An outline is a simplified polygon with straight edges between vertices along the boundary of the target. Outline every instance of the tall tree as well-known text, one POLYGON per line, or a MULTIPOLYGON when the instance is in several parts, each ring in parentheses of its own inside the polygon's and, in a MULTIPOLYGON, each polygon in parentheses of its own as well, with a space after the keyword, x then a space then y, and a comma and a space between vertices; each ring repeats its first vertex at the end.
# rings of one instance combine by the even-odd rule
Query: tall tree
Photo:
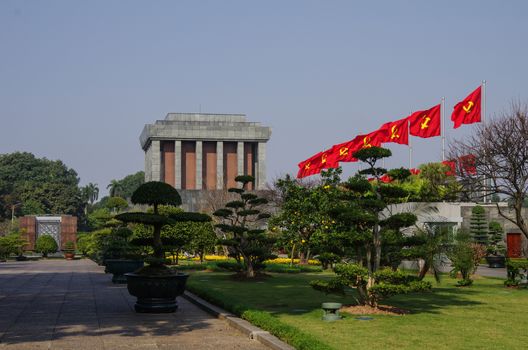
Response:
POLYGON ((17 152, 13 153, 0 155, 0 218, 11 218, 11 209, 15 209, 15 216, 21 213, 28 214, 81 214, 83 207, 81 192, 78 186, 79 179, 75 170, 69 168, 61 161, 52 161, 45 158, 36 158, 33 154, 25 152, 17 152))
POLYGON ((109 190, 111 196, 118 196, 126 199, 131 197, 134 192, 138 187, 144 183, 144 172, 142 171, 137 172, 137 173, 125 176, 123 179, 118 180, 114 179, 107 187, 109 190))
POLYGON ((458 175, 468 188, 484 196, 491 196, 496 194, 507 198, 514 215, 510 215, 497 203, 497 210, 502 217, 518 226, 524 236, 528 239, 528 224, 522 213, 523 204, 528 197, 528 104, 512 103, 509 110, 486 122, 478 125, 474 134, 465 140, 455 142, 451 148, 450 155, 453 160, 470 154, 474 160, 474 171, 466 171, 459 169, 458 175))

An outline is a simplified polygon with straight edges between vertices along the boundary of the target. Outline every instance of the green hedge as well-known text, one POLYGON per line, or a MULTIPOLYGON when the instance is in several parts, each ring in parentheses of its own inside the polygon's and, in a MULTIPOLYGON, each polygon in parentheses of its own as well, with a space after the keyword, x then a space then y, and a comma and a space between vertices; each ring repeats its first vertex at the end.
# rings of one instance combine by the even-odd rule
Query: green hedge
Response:
POLYGON ((235 314, 248 321, 254 325, 267 331, 299 350, 333 350, 333 348, 321 342, 315 337, 309 334, 303 332, 297 328, 284 323, 270 313, 265 311, 251 309, 243 304, 238 304, 224 300, 216 294, 214 294, 205 289, 201 289, 195 286, 191 286, 187 285, 187 289, 193 293, 210 302, 235 314))

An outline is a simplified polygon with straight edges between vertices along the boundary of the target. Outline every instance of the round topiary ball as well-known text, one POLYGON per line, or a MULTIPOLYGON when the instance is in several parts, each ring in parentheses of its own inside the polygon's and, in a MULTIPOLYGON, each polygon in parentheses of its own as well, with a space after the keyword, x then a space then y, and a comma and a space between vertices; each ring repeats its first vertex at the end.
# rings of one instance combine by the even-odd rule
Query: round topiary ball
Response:
POLYGON ((151 181, 143 184, 136 189, 131 198, 132 203, 137 204, 160 205, 167 205, 178 206, 182 204, 181 198, 179 194, 175 188, 168 184, 163 182, 151 181))

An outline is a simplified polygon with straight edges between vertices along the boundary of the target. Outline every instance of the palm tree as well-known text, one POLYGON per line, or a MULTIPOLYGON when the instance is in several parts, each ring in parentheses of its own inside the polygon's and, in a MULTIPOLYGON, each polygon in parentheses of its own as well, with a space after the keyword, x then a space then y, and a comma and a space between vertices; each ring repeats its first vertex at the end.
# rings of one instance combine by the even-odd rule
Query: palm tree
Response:
POLYGON ((110 181, 112 182, 107 186, 107 189, 109 189, 109 195, 112 197, 120 196, 120 192, 122 192, 122 183, 118 180, 114 180, 116 179, 110 181))
POLYGON ((88 209, 88 204, 93 205, 93 204, 98 198, 99 190, 98 185, 93 183, 89 183, 89 184, 81 188, 81 199, 84 205, 84 211, 86 216, 88 209))

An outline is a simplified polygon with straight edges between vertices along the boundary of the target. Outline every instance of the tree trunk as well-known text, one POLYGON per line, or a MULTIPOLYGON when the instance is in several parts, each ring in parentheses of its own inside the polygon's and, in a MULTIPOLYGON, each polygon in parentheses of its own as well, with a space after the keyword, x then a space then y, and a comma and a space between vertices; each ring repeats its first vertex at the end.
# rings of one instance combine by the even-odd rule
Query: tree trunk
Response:
POLYGON ((204 259, 204 253, 205 252, 201 251, 199 252, 200 262, 201 263, 203 263, 204 259))
POLYGON ((366 305, 368 301, 368 293, 367 286, 365 285, 358 285, 358 287, 356 288, 358 295, 358 301, 359 305, 366 305))
POLYGON ((379 225, 376 224, 374 227, 373 238, 375 253, 374 261, 373 272, 377 271, 379 269, 381 260, 381 243, 380 230, 379 225))
POLYGON ((294 264, 294 258, 295 248, 295 244, 293 244, 291 254, 291 259, 290 266, 293 266, 294 264))
POLYGON ((428 271, 429 271, 430 267, 429 263, 425 260, 423 265, 421 269, 420 270, 418 278, 421 280, 423 280, 423 279, 428 271))
POLYGON ((299 254, 299 264, 302 265, 306 265, 307 263, 306 255, 305 252, 301 251, 299 254))
POLYGON ((178 265, 179 263, 179 255, 180 251, 179 248, 176 252, 176 257, 175 264, 178 265))
POLYGON ((164 257, 162 244, 160 235, 161 233, 161 226, 157 225, 154 227, 153 238, 153 243, 154 255, 156 258, 163 259, 164 257))

